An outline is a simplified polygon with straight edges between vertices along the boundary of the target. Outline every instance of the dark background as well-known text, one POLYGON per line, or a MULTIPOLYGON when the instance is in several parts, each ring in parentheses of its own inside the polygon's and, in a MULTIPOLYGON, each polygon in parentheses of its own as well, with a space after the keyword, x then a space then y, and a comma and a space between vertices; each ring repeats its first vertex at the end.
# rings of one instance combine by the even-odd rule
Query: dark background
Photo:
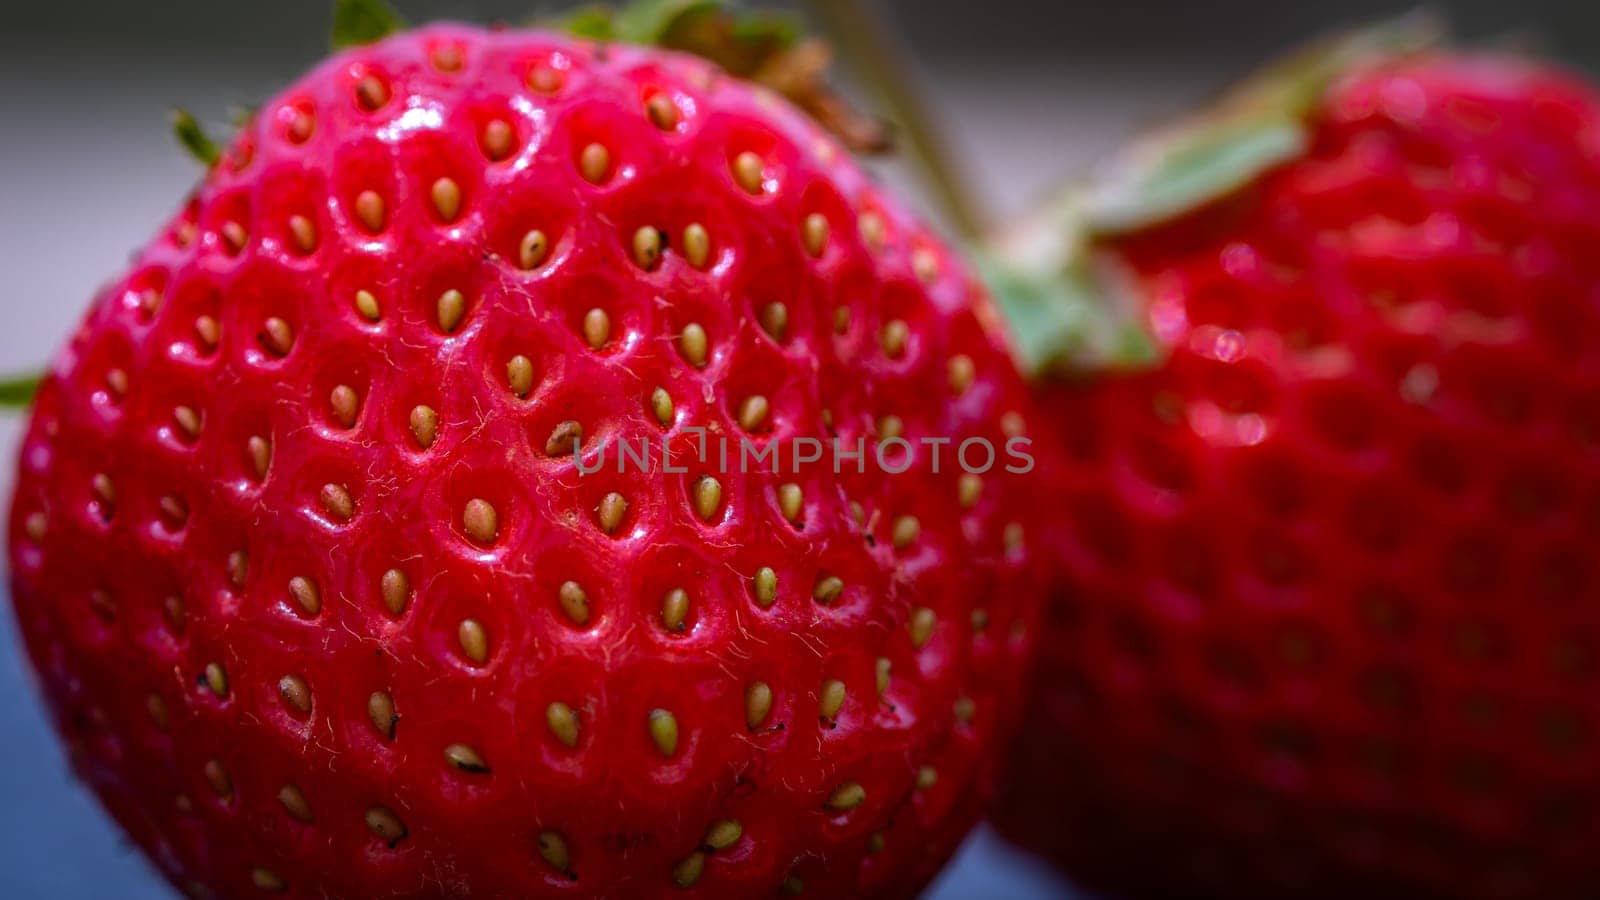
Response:
MULTIPOLYGON (((1448 15, 1466 36, 1478 37, 1531 32, 1544 35, 1549 49, 1579 61, 1600 47, 1600 6, 1581 0, 1461 0, 1449 3, 1414 4, 1368 0, 1298 4, 1250 0, 1215 0, 1205 3, 1164 0, 1123 0, 1094 4, 1033 0, 881 0, 881 6, 896 19, 908 41, 932 61, 1087 57, 1255 57, 1321 28, 1389 15, 1421 5, 1448 15)), ((151 4, 104 0, 26 3, 4 15, 9 37, 25 39, 86 39, 144 47, 207 47, 275 55, 289 50, 288 63, 309 62, 323 49, 319 29, 306 27, 324 19, 328 5, 320 0, 233 2, 174 0, 151 4)), ((537 0, 399 0, 394 4, 415 21, 433 18, 515 22, 568 5, 537 0)))
MULTIPOLYGON (((229 106, 257 104, 325 53, 328 0, 169 0, 143 3, 112 0, 0 1, 0 372, 34 369, 65 338, 97 284, 115 272, 200 175, 167 134, 167 110, 181 103, 212 122, 226 122, 229 106)), ((882 6, 917 61, 935 108, 984 203, 997 219, 1023 208, 1031 197, 1110 150, 1131 131, 1179 112, 1282 48, 1328 30, 1407 12, 1412 4, 1364 0, 1302 4, 1247 0, 1201 3, 1166 0, 1117 0, 1095 5, 1036 0, 883 0, 882 6)), ((0 897, 150 899, 169 896, 81 790, 73 788, 60 752, 44 724, 7 613, 0 616, 0 897)), ((1433 5, 1470 44, 1503 43, 1532 48, 1591 70, 1600 69, 1600 4, 1591 0, 1464 0, 1433 5)), ((1070 895, 1061 884, 981 831, 933 892, 938 899, 1039 900, 1070 895)), ((397 0, 414 23, 434 18, 516 22, 562 5, 509 0, 397 0)), ((19 421, 0 417, 0 496, 8 495, 19 421)), ((910 188, 906 175, 890 162, 881 174, 910 188)))

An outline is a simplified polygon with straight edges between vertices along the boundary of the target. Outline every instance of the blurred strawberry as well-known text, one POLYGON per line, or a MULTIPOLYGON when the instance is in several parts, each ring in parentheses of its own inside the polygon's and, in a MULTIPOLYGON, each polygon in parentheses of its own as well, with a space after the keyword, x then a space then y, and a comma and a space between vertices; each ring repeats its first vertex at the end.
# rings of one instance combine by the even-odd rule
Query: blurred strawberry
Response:
POLYGON ((1057 498, 1067 523, 1056 549, 1065 571, 1043 640, 1048 656, 1000 822, 1004 830, 1112 897, 1600 897, 1600 342, 1600 93, 1570 73, 1506 56, 1416 50, 1403 28, 1325 45, 1257 78, 1205 116, 1139 145, 1107 178, 1011 236, 997 269, 1039 361, 1068 333, 1087 333, 1092 365, 1139 362, 1127 371, 1075 371, 1041 392, 1070 454, 1057 498))

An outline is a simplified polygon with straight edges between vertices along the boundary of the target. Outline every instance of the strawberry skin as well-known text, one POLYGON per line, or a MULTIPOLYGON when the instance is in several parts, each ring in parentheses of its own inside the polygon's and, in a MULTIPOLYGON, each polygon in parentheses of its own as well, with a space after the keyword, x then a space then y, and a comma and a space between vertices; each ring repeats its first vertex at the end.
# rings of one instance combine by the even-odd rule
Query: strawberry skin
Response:
POLYGON ((905 473, 847 462, 741 472, 738 439, 769 447, 806 436, 874 449, 893 438, 984 438, 998 447, 1025 428, 1029 405, 988 301, 964 268, 799 112, 688 57, 528 32, 436 25, 338 55, 260 108, 178 217, 95 302, 43 384, 23 444, 8 541, 16 612, 44 692, 82 778, 173 883, 197 896, 438 897, 909 895, 934 874, 987 802, 996 748, 1017 715, 1036 583, 1028 477, 995 469, 978 479, 920 453, 905 473), (617 470, 619 442, 648 442, 650 466, 617 470), (717 463, 717 438, 731 440, 728 466, 717 463))
POLYGON ((1058 535, 1065 576, 1047 617, 1033 722, 998 819, 1007 832, 1112 897, 1592 897, 1600 894, 1600 753, 1600 658, 1600 428, 1600 94, 1568 75, 1516 60, 1437 53, 1367 67, 1335 82, 1311 115, 1306 151, 1233 192, 1173 220, 1102 240, 1097 249, 1126 269, 1165 360, 1152 370, 1058 384, 1042 393, 1069 449, 1059 495, 1069 525, 1058 535))

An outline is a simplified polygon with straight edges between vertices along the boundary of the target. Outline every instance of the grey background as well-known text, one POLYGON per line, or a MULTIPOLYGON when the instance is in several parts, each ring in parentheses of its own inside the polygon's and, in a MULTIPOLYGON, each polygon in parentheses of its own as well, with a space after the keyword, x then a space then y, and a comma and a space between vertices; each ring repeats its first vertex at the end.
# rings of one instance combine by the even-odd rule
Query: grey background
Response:
MULTIPOLYGON (((199 172, 172 144, 165 121, 168 107, 182 103, 210 121, 224 122, 230 105, 261 101, 323 54, 328 3, 323 0, 216 0, 7 2, 0 17, 0 373, 36 367, 68 332, 97 283, 111 276, 175 205, 199 172)), ((1003 218, 1061 177, 1107 152, 1131 130, 1183 110, 1283 46, 1328 29, 1404 11, 1412 4, 1366 0, 1305 4, 1242 0, 1203 3, 1136 0, 1083 4, 1038 0, 894 0, 882 4, 918 61, 936 108, 987 206, 1003 218)), ((0 835, 0 892, 11 898, 169 897, 71 779, 40 715, 8 615, 0 614, 0 835)), ((1465 0, 1433 4, 1472 42, 1516 42, 1590 68, 1600 56, 1600 4, 1578 0, 1465 0)), ((1041 868, 980 831, 931 894, 941 900, 1067 897, 1068 889, 1041 868)), ((409 19, 517 20, 551 5, 505 0, 398 0, 409 19)), ((0 494, 8 495, 19 422, 0 418, 0 494)), ((882 174, 912 190, 904 173, 891 163, 882 174)))

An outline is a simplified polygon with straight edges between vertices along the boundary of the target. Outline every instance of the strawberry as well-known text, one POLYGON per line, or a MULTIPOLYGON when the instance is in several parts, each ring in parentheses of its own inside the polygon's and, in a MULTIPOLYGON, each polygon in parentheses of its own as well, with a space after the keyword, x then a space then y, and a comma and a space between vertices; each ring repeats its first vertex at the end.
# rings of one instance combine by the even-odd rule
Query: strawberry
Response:
MULTIPOLYGON (((1375 54, 1360 40, 1320 50, 1252 84, 1206 118, 1144 145, 1054 222, 1012 238, 1011 265, 1051 246, 1042 236, 1068 219, 1079 228, 1072 251, 1031 257, 1034 265, 1063 266, 1090 297, 1115 296, 1158 354, 1149 365, 1081 373, 1040 390, 1069 449, 1057 494, 1066 519, 1056 547, 1064 575, 1048 616, 1030 729, 998 818, 1004 830, 1111 897, 1593 897, 1600 894, 1600 754, 1600 656, 1600 306, 1600 93, 1572 75, 1523 60, 1439 50, 1375 54)), ((1074 303, 1073 289, 1035 295, 1034 317, 1074 303)), ((1123 335, 1113 314, 1099 337, 1123 335)))
MULTIPOLYGON (((15 611, 43 690, 78 772, 166 876, 193 895, 331 897, 749 896, 780 891, 827 896, 908 896, 932 875, 986 804, 996 748, 1017 712, 1036 587, 1029 480, 1001 466, 1025 456, 1029 401, 988 301, 961 262, 865 177, 837 143, 785 102, 685 55, 526 31, 434 25, 340 53, 265 104, 223 152, 181 212, 99 296, 42 383, 24 438, 8 543, 15 611), (1000 461, 980 475, 956 465, 954 446, 970 439, 998 448, 1000 461), (800 439, 837 439, 850 457, 799 466, 800 439), (745 446, 776 454, 781 470, 738 459, 745 446), (937 463, 922 441, 952 440, 937 463)), ((190 146, 211 149, 186 120, 190 146)))

